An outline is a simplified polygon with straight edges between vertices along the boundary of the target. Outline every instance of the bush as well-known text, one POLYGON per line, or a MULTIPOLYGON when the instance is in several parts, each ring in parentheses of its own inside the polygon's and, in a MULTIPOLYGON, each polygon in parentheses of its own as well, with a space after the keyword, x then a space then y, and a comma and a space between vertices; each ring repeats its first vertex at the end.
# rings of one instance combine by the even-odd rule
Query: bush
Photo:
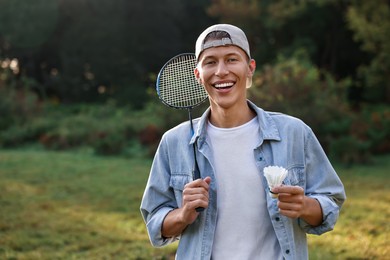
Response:
POLYGON ((55 127, 56 122, 40 117, 38 117, 33 120, 31 119, 27 122, 23 124, 14 124, 9 127, 5 130, 0 132, 0 146, 7 147, 17 147, 29 143, 36 143, 42 135, 44 133, 55 127))
MULTIPOLYGON (((161 104, 153 91, 153 100, 145 105, 143 110, 133 110, 129 107, 118 107, 114 101, 109 101, 105 104, 99 105, 90 105, 78 104, 68 105, 39 100, 38 96, 31 89, 39 89, 38 83, 23 76, 17 78, 9 68, 0 67, 0 147, 16 147, 31 143, 38 142, 48 149, 58 150, 71 149, 84 146, 92 147, 96 153, 102 155, 123 154, 127 156, 152 155, 155 151, 161 136, 164 131, 189 118, 186 110, 176 111, 161 104)), ((198 115, 195 110, 194 116, 198 115)))
POLYGON ((120 154, 128 141, 135 137, 135 127, 136 123, 134 119, 129 120, 131 112, 129 109, 119 108, 109 103, 104 105, 82 105, 59 108, 55 112, 49 113, 50 118, 61 118, 55 127, 41 136, 40 140, 43 145, 50 149, 69 149, 82 146, 89 146, 94 148, 96 153, 105 155, 114 154, 120 154))
POLYGON ((121 154, 125 146, 126 142, 126 140, 124 136, 120 132, 118 133, 112 132, 114 133, 101 132, 97 134, 97 138, 91 144, 97 154, 102 155, 110 155, 121 154))
POLYGON ((389 106, 380 105, 376 106, 369 106, 365 107, 359 112, 357 112, 352 116, 337 124, 335 123, 327 125, 327 130, 332 139, 331 143, 331 156, 347 164, 358 163, 366 163, 370 161, 373 154, 384 154, 390 152, 390 110, 389 106))
POLYGON ((371 159, 370 147, 371 145, 370 141, 366 141, 362 140, 350 135, 346 135, 338 138, 331 142, 330 147, 330 157, 336 160, 346 164, 351 165, 355 163, 368 163, 371 159))
MULTIPOLYGON (((331 137, 329 139, 329 132, 326 127, 329 123, 336 125, 351 116, 345 96, 348 80, 337 82, 331 75, 316 68, 309 60, 304 51, 299 51, 291 58, 280 57, 275 65, 266 65, 254 78, 254 86, 249 91, 250 98, 264 109, 285 113, 300 118, 311 127, 319 139, 325 150, 329 153, 331 137)), ((346 129, 341 130, 345 133, 346 129)))
POLYGON ((5 130, 10 127, 16 124, 23 124, 40 114, 41 109, 41 105, 36 94, 30 90, 28 86, 20 86, 17 84, 21 82, 6 82, 7 77, 7 73, 1 70, 1 66, 0 69, 0 131, 5 130))
POLYGON ((0 145, 4 147, 14 147, 23 145, 30 142, 35 142, 39 141, 45 148, 55 150, 63 150, 86 146, 92 147, 97 154, 104 155, 121 154, 123 151, 128 150, 127 146, 134 144, 134 140, 138 139, 139 132, 145 127, 146 120, 140 120, 136 115, 137 113, 128 108, 120 108, 111 103, 103 105, 54 105, 48 104, 44 106, 40 115, 18 123, 14 123, 6 129, 0 132, 0 145))
POLYGON ((367 106, 363 108, 361 112, 357 114, 355 119, 352 124, 350 129, 351 135, 355 136, 361 140, 369 140, 371 144, 369 149, 375 154, 384 154, 390 152, 390 107, 385 105, 377 105, 375 106, 367 106))
POLYGON ((93 118, 84 114, 77 114, 75 115, 63 115, 61 119, 57 118, 57 125, 50 130, 46 132, 41 135, 40 140, 43 145, 48 148, 53 149, 67 149, 87 145, 89 142, 91 132, 95 131, 97 123, 95 118, 93 118))
MULTIPOLYGON (((39 141, 45 148, 57 150, 70 149, 81 147, 92 147, 97 155, 121 155, 135 157, 153 155, 163 133, 168 129, 188 119, 188 112, 184 110, 175 110, 160 103, 156 95, 144 106, 143 110, 134 110, 129 107, 119 107, 111 101, 101 105, 69 105, 44 103, 38 100, 37 96, 27 88, 23 88, 14 82, 4 82, 4 74, 0 80, 0 147, 14 147, 39 141)), ((349 163, 368 161, 372 153, 390 153, 390 107, 383 105, 365 106, 359 111, 350 111, 345 95, 349 80, 337 81, 329 74, 321 71, 311 64, 305 53, 301 51, 291 58, 280 57, 276 64, 264 66, 262 70, 255 74, 254 85, 249 91, 249 98, 266 110, 278 111, 295 116, 303 120, 313 129, 327 153, 334 158, 349 163)), ((193 110, 193 118, 199 116, 209 104, 207 102, 193 110)), ((28 81, 23 81, 28 85, 28 81)))
POLYGON ((294 57, 288 59, 281 57, 274 66, 266 65, 254 79, 255 86, 249 90, 250 98, 265 109, 281 112, 295 116, 303 120, 313 129, 325 150, 333 159, 347 163, 365 163, 370 161, 371 155, 377 153, 390 153, 390 107, 383 105, 366 105, 359 111, 352 111, 345 96, 347 88, 350 84, 350 80, 337 81, 329 74, 319 70, 309 62, 304 52, 297 52, 294 57))

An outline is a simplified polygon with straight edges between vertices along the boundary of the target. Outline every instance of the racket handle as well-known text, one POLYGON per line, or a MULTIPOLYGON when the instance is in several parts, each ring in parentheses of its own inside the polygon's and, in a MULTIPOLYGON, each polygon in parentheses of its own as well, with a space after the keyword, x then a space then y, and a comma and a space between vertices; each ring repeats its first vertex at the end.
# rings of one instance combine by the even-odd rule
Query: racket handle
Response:
POLYGON ((196 207, 196 212, 203 212, 204 210, 204 208, 202 207, 198 207, 197 209, 196 207))
MULTIPOLYGON (((196 157, 196 152, 197 140, 196 140, 193 145, 194 161, 193 178, 194 180, 199 179, 201 179, 200 173, 196 157)), ((191 124, 192 134, 194 133, 192 122, 191 113, 189 109, 189 115, 191 124)), ((204 208, 202 207, 198 207, 197 209, 196 207, 196 212, 203 212, 204 210, 204 208)))

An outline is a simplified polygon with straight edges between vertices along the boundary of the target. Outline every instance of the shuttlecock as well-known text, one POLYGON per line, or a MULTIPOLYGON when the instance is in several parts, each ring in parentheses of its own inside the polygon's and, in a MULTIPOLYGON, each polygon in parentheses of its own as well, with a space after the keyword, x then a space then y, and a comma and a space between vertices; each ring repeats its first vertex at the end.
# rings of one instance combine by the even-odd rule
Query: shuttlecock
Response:
POLYGON ((274 193, 272 191, 273 188, 281 185, 283 181, 286 177, 288 172, 285 168, 277 166, 269 166, 264 168, 264 175, 267 180, 270 193, 273 198, 275 198, 279 195, 274 193))

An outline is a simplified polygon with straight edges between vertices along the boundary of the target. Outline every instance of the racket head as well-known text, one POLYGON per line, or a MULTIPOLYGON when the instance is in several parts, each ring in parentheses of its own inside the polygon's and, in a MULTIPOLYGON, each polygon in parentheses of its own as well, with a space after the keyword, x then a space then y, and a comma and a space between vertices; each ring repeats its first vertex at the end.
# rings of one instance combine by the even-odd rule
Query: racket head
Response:
POLYGON ((192 53, 182 53, 171 58, 161 69, 157 78, 156 87, 157 93, 161 101, 167 106, 180 109, 190 109, 201 104, 209 97, 203 86, 197 81, 194 74, 194 70, 196 66, 196 56, 192 53))

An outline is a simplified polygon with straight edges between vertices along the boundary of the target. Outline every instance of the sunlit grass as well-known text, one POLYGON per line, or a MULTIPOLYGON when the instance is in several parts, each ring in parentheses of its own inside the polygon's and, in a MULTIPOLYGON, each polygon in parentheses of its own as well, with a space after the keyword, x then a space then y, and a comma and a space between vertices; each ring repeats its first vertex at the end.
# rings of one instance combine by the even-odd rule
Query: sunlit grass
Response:
POLYGON ((346 188, 347 196, 347 200, 343 207, 338 223, 333 231, 320 236, 309 236, 310 254, 310 259, 390 259, 390 253, 390 162, 390 156, 385 156, 374 160, 372 164, 363 166, 356 166, 351 168, 337 167, 338 172, 346 188))
POLYGON ((145 185, 151 160, 138 161, 116 158, 107 158, 80 154, 25 151, 0 151, 0 259, 166 259, 174 252, 174 248, 170 247, 162 250, 157 250, 151 247, 146 233, 145 226, 139 214, 139 206, 143 189, 145 185))
MULTIPOLYGON (((110 157, 99 157, 86 153, 74 152, 63 152, 0 150, 0 259, 173 259, 176 244, 162 249, 155 249, 150 246, 145 227, 139 212, 139 205, 148 175, 151 160, 141 160, 110 157)), ((389 188, 390 156, 377 158, 372 165, 348 168, 336 167, 346 187, 348 197, 335 230, 321 236, 309 236, 310 259, 386 259, 389 253, 390 186, 389 188)))

